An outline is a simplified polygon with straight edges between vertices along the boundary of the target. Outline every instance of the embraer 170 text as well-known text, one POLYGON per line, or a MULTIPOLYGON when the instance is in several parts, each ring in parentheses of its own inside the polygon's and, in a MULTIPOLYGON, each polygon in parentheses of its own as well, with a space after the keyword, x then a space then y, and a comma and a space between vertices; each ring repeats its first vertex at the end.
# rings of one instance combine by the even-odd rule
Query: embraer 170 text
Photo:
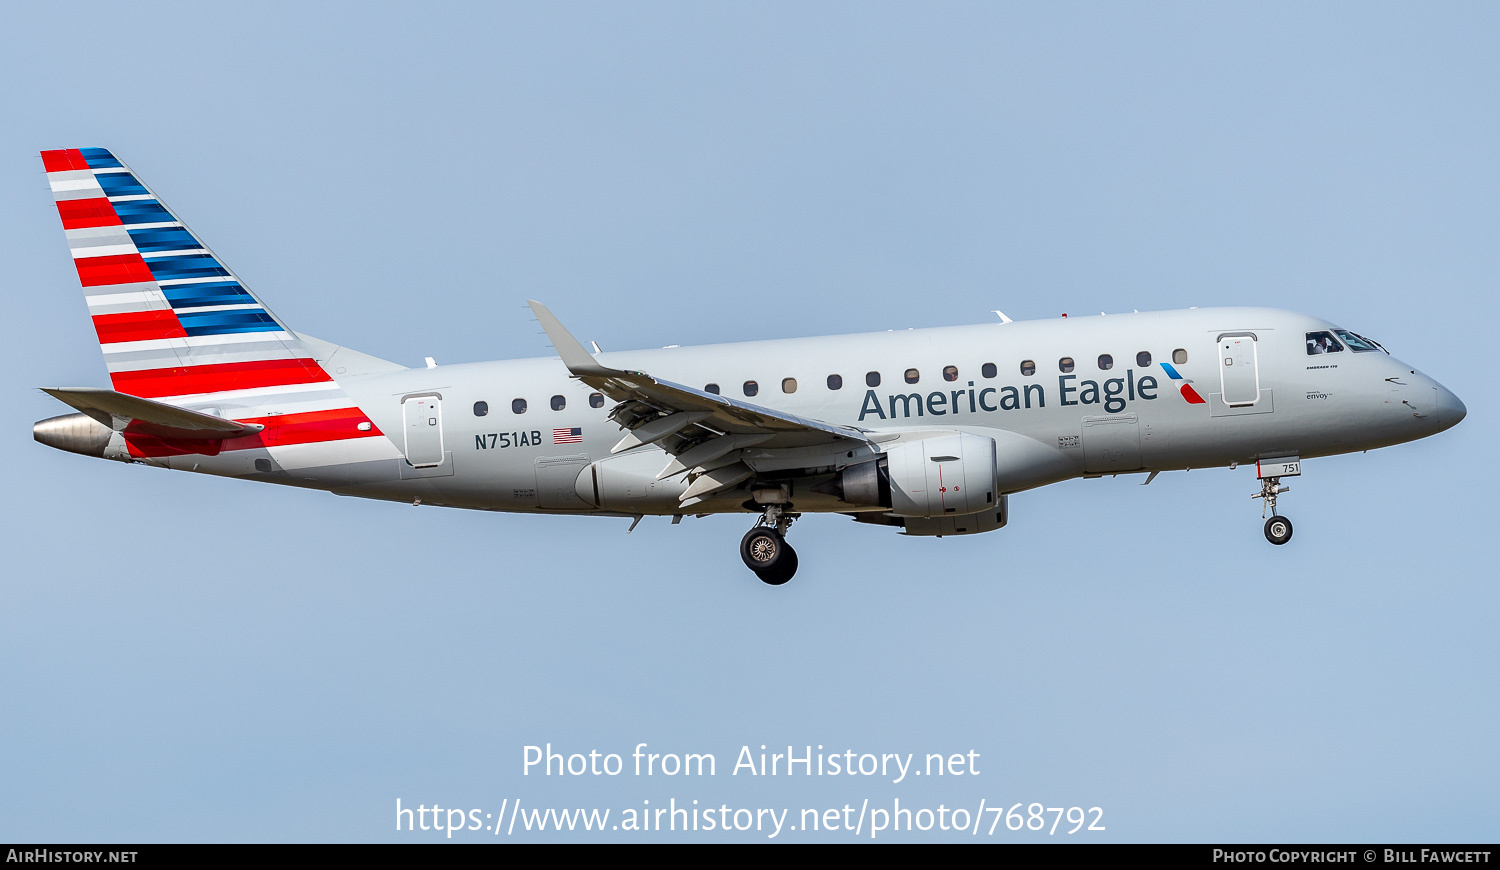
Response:
POLYGON ((294 331, 280 320, 145 186, 106 149, 43 151, 44 165, 114 388, 50 388, 46 391, 79 412, 37 422, 33 435, 42 444, 90 456, 404 502, 487 510, 626 517, 747 512, 758 518, 741 543, 742 559, 765 583, 784 584, 797 569, 797 554, 784 539, 793 520, 807 513, 837 513, 916 536, 971 535, 1005 526, 1008 494, 1072 478, 1195 468, 1256 463, 1268 540, 1286 544, 1293 524, 1275 511, 1282 478, 1301 474, 1301 460, 1397 444, 1441 432, 1464 419, 1466 408, 1451 391, 1392 357, 1377 342, 1313 316, 1262 308, 1220 308, 980 325, 612 353, 586 350, 541 303, 530 303, 560 357, 408 368, 294 331))

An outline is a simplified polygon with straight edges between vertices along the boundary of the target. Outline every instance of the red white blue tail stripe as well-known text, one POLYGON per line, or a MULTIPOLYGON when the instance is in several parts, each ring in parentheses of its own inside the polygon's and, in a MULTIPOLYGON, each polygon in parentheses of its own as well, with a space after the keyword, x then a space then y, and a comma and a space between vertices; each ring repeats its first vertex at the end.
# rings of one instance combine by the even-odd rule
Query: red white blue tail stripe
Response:
MULTIPOLYGON (((115 156, 101 147, 44 151, 41 157, 115 391, 194 408, 210 407, 220 415, 250 422, 275 417, 275 424, 256 436, 222 444, 224 450, 361 438, 381 435, 301 342, 179 218, 115 156)), ((132 451, 147 455, 200 451, 128 437, 132 451)))

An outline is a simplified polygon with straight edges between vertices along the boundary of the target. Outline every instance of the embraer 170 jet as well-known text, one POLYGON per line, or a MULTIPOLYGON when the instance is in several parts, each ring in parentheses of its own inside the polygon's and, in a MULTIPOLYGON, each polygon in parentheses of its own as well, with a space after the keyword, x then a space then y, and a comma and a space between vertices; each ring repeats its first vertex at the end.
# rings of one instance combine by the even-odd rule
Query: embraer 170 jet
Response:
POLYGON ((43 151, 43 161, 113 387, 45 390, 79 412, 37 422, 33 435, 42 444, 89 456, 403 502, 487 510, 625 517, 750 513, 757 521, 741 542, 741 558, 765 583, 784 584, 797 569, 797 553, 785 540, 790 523, 806 513, 835 513, 920 536, 976 534, 1005 526, 1009 494, 1072 478, 1198 468, 1256 463, 1268 541, 1286 544, 1293 525, 1275 509, 1283 478, 1301 474, 1301 460, 1397 444, 1441 432, 1462 420, 1467 410, 1454 394, 1362 336, 1316 317, 1265 308, 1219 308, 978 325, 610 353, 586 348, 539 302, 529 303, 560 357, 408 368, 296 332, 274 315, 148 187, 105 148, 43 151))

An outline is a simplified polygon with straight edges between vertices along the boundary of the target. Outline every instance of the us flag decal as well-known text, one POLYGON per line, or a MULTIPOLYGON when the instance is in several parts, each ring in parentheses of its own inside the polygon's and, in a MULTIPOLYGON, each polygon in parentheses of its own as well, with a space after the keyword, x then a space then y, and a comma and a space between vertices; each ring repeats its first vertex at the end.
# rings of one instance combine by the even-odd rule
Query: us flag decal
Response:
POLYGON ((565 428, 553 429, 552 444, 576 444, 582 442, 581 428, 577 427, 565 428))

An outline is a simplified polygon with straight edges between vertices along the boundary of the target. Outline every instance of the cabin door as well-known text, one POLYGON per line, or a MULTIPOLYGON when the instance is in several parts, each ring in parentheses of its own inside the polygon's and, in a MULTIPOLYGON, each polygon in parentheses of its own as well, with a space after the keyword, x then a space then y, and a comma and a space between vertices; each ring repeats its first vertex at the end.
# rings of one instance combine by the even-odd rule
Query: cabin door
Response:
POLYGON ((405 454, 408 463, 414 467, 430 467, 442 464, 444 457, 441 405, 441 396, 429 395, 407 397, 403 401, 403 412, 405 427, 405 454))
POLYGON ((1256 337, 1251 333, 1233 333, 1220 336, 1218 340, 1221 380, 1221 397, 1224 404, 1234 408, 1255 405, 1260 399, 1260 389, 1256 337))

